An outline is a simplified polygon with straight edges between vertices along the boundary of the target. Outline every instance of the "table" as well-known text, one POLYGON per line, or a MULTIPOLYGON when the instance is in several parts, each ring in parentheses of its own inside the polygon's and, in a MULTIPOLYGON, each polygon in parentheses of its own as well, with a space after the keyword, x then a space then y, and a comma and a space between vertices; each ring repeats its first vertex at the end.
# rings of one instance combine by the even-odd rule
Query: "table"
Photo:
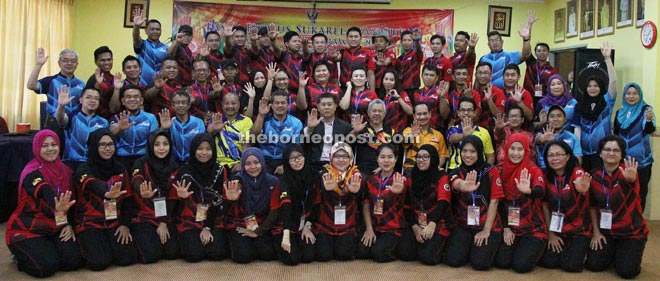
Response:
POLYGON ((32 151, 32 144, 34 135, 37 131, 33 131, 28 134, 20 135, 12 135, 10 134, 0 135, 0 222, 5 222, 17 206, 17 187, 21 172, 27 163, 34 158, 32 151))

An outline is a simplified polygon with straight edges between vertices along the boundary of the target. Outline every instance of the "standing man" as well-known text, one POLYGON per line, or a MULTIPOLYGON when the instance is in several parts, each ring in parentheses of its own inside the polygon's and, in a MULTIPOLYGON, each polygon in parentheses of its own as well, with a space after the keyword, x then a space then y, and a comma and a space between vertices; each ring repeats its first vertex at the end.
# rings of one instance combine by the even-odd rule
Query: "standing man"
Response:
POLYGON ((174 42, 172 44, 167 51, 167 55, 176 58, 178 65, 178 80, 185 86, 191 85, 193 81, 192 74, 192 65, 194 57, 189 47, 189 45, 193 37, 193 30, 191 26, 187 25, 180 26, 174 42))
POLYGON ((147 84, 142 80, 141 75, 141 66, 139 60, 135 56, 129 55, 124 58, 122 62, 122 71, 126 78, 125 80, 122 80, 122 76, 120 72, 114 76, 114 92, 113 92, 109 107, 111 112, 115 113, 121 111, 120 90, 124 87, 132 86, 140 88, 143 93, 146 91, 147 84))
POLYGON ((104 118, 109 119, 113 113, 110 111, 110 103, 114 90, 114 77, 111 73, 113 65, 113 52, 106 46, 101 46, 94 51, 94 57, 97 68, 94 74, 89 77, 86 84, 86 88, 95 88, 99 90, 101 99, 97 110, 96 113, 104 118))
MULTIPOLYGON (((303 56, 303 61, 305 64, 305 68, 309 76, 310 82, 315 82, 313 78, 313 67, 317 62, 321 62, 325 63, 328 67, 329 72, 331 76, 329 82, 336 85, 338 78, 337 67, 335 62, 333 58, 338 57, 339 52, 335 49, 328 49, 328 39, 326 35, 322 33, 317 33, 311 36, 312 45, 313 53, 303 56)), ((303 45, 303 48, 307 49, 307 46, 303 45)))
POLYGON ((210 31, 205 34, 205 43, 202 47, 200 51, 200 55, 202 59, 207 61, 212 71, 210 72, 212 77, 217 76, 217 69, 220 69, 221 65, 221 62, 225 59, 224 55, 220 51, 220 43, 221 35, 216 31, 210 31))
MULTIPOLYGON (((294 93, 298 91, 300 73, 304 71, 303 66, 303 55, 300 54, 302 43, 298 33, 294 31, 288 31, 283 35, 284 46, 287 48, 283 51, 278 48, 275 49, 275 56, 276 60, 279 64, 280 69, 281 69, 287 73, 289 80, 288 85, 289 89, 289 93, 294 93)), ((307 52, 305 47, 304 52, 307 52)))
POLYGON ((350 27, 347 32, 347 38, 348 48, 340 51, 334 58, 336 62, 340 62, 340 81, 341 85, 344 85, 351 80, 351 73, 353 68, 363 67, 368 69, 368 84, 371 88, 375 83, 375 67, 371 66, 369 69, 369 64, 372 55, 371 51, 361 47, 362 35, 361 31, 359 27, 350 27))
POLYGON ((231 23, 224 24, 225 44, 224 52, 226 59, 230 59, 239 66, 237 80, 238 84, 242 85, 250 81, 249 73, 250 69, 249 62, 250 57, 248 51, 245 47, 247 30, 242 26, 235 26, 231 23))
POLYGON ((518 65, 510 64, 505 67, 504 74, 504 81, 505 85, 504 89, 505 99, 505 109, 508 109, 511 105, 515 104, 521 107, 525 119, 530 123, 533 119, 534 113, 533 100, 532 95, 519 85, 520 71, 518 65))
POLYGON ((171 57, 167 57, 163 62, 161 68, 161 74, 155 75, 153 86, 146 91, 145 96, 145 100, 147 103, 144 107, 147 111, 153 114, 159 114, 163 108, 168 108, 173 115, 174 109, 170 102, 172 94, 176 91, 182 89, 183 85, 178 81, 178 64, 175 58, 171 57))
POLYGON ((438 81, 451 81, 451 75, 452 63, 450 59, 443 55, 442 51, 446 41, 445 37, 437 34, 435 34, 430 38, 431 51, 433 52, 433 56, 428 58, 424 61, 424 65, 431 65, 436 67, 439 71, 439 77, 438 81))
POLYGON ((420 70, 423 60, 424 55, 420 41, 421 37, 420 31, 416 30, 413 32, 406 30, 401 33, 401 45, 404 53, 398 57, 397 67, 399 72, 401 86, 403 90, 410 93, 420 88, 421 84, 420 77, 420 70))
POLYGON ((491 78, 492 72, 490 63, 480 62, 476 68, 475 90, 479 92, 482 96, 481 105, 482 111, 478 119, 478 125, 485 128, 489 129, 489 131, 493 132, 495 125, 493 121, 494 117, 497 116, 505 111, 505 96, 503 90, 491 84, 491 78))
POLYGON ((382 82, 383 76, 386 71, 390 69, 396 70, 397 62, 396 55, 392 49, 387 49, 390 44, 389 35, 386 31, 381 31, 372 37, 372 41, 375 48, 372 57, 370 61, 369 67, 374 69, 375 75, 375 85, 370 85, 374 91, 375 90, 382 88, 382 82))
POLYGON ((503 41, 501 35, 496 31, 492 31, 488 33, 488 45, 491 52, 481 57, 480 62, 489 62, 492 66, 492 78, 491 82, 497 87, 504 88, 504 81, 503 76, 505 67, 510 64, 514 64, 517 65, 526 60, 531 54, 531 50, 530 41, 532 25, 537 19, 534 12, 530 11, 526 25, 520 28, 519 34, 523 41, 522 52, 508 52, 503 50, 503 41))
POLYGON ((159 40, 161 33, 161 24, 158 20, 154 19, 147 20, 147 18, 142 16, 142 11, 140 10, 134 15, 133 19, 134 25, 132 33, 134 51, 138 58, 142 67, 141 77, 146 85, 152 85, 154 78, 154 76, 158 70, 160 70, 162 61, 167 57, 167 52, 168 46, 159 40), (143 40, 140 36, 140 26, 146 21, 146 25, 145 32, 147 36, 147 40, 143 40))
POLYGON ((551 75, 559 73, 548 61, 549 51, 549 45, 545 43, 537 43, 535 47, 535 58, 532 54, 526 61, 526 68, 524 82, 523 86, 528 92, 532 93, 535 105, 544 96, 546 95, 547 80, 551 75))
MULTIPOLYGON (((476 59, 475 47, 477 43, 479 38, 477 33, 472 33, 471 37, 466 31, 458 31, 455 37, 454 45, 455 53, 450 59, 453 67, 460 65, 467 65, 468 67, 469 75, 468 84, 472 85, 474 70, 476 59)), ((450 69, 449 73, 451 76, 452 72, 450 69)))

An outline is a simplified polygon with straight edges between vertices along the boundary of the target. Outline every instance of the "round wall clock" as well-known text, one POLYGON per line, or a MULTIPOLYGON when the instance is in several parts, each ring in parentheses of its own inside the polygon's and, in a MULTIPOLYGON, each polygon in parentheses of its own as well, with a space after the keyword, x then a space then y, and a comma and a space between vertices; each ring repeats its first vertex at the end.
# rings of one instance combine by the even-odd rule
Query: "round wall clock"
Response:
POLYGON ((656 41, 657 37, 657 29, 655 24, 651 21, 645 21, 641 27, 640 36, 641 41, 642 45, 646 48, 650 48, 653 47, 656 41))

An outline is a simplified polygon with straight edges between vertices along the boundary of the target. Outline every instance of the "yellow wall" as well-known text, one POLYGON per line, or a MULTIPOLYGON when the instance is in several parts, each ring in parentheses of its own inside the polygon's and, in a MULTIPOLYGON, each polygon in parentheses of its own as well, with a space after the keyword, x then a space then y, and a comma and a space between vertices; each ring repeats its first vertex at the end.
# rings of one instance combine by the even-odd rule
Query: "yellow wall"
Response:
MULTIPOLYGON (((639 29, 632 27, 616 29, 613 35, 584 40, 573 38, 558 44, 553 43, 553 24, 554 10, 565 7, 566 0, 553 0, 544 3, 492 2, 493 5, 508 6, 513 7, 512 38, 505 38, 504 48, 508 50, 519 50, 522 42, 517 33, 517 28, 525 21, 528 10, 536 10, 540 20, 534 25, 532 42, 548 42, 553 49, 587 44, 589 48, 599 48, 604 41, 612 41, 617 52, 615 62, 620 92, 625 82, 636 81, 644 88, 646 101, 656 108, 660 108, 660 100, 654 96, 660 75, 656 68, 660 63, 657 45, 649 50, 642 48, 639 38, 639 29)), ((93 51, 97 46, 108 45, 115 53, 115 71, 121 71, 120 61, 125 55, 133 54, 132 48, 131 29, 123 27, 124 6, 125 0, 76 0, 75 5, 73 39, 73 48, 81 54, 80 65, 76 74, 87 79, 95 68, 93 61, 93 51)), ((392 0, 392 5, 318 4, 317 8, 331 8, 422 9, 455 9, 454 29, 478 33, 481 37, 477 50, 478 57, 489 51, 485 41, 488 1, 468 0, 437 1, 433 0, 416 1, 404 0, 392 0)), ((151 0, 149 15, 161 21, 163 25, 163 39, 171 29, 173 0, 151 0)), ((253 5, 297 7, 312 8, 310 3, 289 3, 253 2, 221 0, 206 0, 201 2, 211 2, 253 5)), ((660 191, 650 190, 646 215, 652 219, 660 219, 660 191)), ((646 17, 657 24, 660 11, 657 1, 646 0, 646 17)), ((656 163, 650 187, 660 185, 660 166, 656 163)), ((660 142, 654 136, 653 141, 654 151, 660 151, 660 142)))

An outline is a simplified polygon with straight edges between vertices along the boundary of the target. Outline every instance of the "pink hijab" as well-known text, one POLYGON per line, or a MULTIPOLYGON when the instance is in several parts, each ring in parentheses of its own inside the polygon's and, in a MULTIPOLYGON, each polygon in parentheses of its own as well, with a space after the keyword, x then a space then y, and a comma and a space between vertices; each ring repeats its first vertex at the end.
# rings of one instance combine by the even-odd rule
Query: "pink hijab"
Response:
POLYGON ((49 162, 44 159, 40 154, 41 148, 47 137, 51 137, 60 146, 59 138, 53 130, 45 129, 38 132, 33 139, 32 150, 35 157, 25 166, 20 176, 19 187, 19 195, 22 188, 24 177, 38 169, 43 176, 45 181, 49 183, 56 192, 59 186, 60 193, 73 189, 71 180, 72 170, 64 164, 58 156, 55 161, 49 162))

